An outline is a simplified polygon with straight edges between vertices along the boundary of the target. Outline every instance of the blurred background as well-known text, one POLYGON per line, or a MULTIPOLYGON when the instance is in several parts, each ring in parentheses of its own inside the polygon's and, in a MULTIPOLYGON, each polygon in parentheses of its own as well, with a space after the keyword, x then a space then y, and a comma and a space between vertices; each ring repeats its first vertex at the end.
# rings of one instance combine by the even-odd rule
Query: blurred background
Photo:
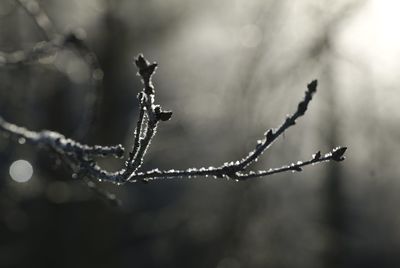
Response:
MULTIPOLYGON (((399 102, 400 24, 400 2, 388 0, 291 1, 255 0, 188 1, 138 0, 56 0, 26 1, 0 0, 0 98, 0 114, 7 120, 34 130, 50 129, 88 144, 111 145, 121 143, 127 148, 131 148, 138 107, 136 96, 142 87, 132 60, 139 53, 160 64, 154 79, 159 104, 174 112, 172 120, 161 124, 142 168, 174 169, 215 165, 241 158, 251 150, 267 128, 277 127, 288 113, 293 112, 311 79, 319 78, 318 91, 307 113, 255 164, 254 169, 262 169, 307 159, 318 150, 325 152, 339 145, 348 146, 347 159, 340 163, 328 163, 307 168, 301 173, 287 173, 239 183, 205 178, 161 181, 148 184, 135 183, 119 187, 105 183, 98 185, 99 189, 115 194, 122 202, 122 207, 115 207, 78 180, 52 156, 31 146, 0 137, 0 267, 214 267, 218 268, 265 267, 400 267, 400 215, 397 207, 400 201, 400 167, 397 156, 400 151, 399 102), (61 34, 75 33, 74 37, 84 38, 84 46, 64 46, 26 64, 9 64, 22 58, 26 51, 58 36, 54 32, 61 34)), ((122 168, 123 161, 107 159, 100 164, 109 170, 122 168)))

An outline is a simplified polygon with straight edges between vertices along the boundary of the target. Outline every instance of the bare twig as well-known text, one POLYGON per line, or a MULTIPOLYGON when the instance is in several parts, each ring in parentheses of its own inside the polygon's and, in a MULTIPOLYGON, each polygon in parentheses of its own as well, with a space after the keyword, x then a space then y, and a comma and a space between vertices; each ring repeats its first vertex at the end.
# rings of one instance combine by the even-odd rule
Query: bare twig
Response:
POLYGON ((314 154, 312 159, 303 162, 301 161, 280 167, 280 168, 269 169, 268 171, 251 171, 248 173, 240 173, 232 174, 223 167, 217 168, 212 167, 196 169, 197 168, 190 168, 186 170, 177 170, 161 171, 157 169, 142 173, 138 173, 132 176, 130 180, 142 180, 144 179, 149 181, 157 179, 167 179, 204 176, 206 177, 211 176, 215 178, 221 178, 223 177, 232 178, 238 181, 246 180, 252 178, 269 176, 277 173, 281 173, 289 171, 302 171, 302 167, 332 160, 337 161, 341 161, 345 159, 343 155, 347 148, 345 147, 338 147, 321 157, 319 153, 319 157, 315 157, 318 153, 314 154))
POLYGON ((53 152, 61 156, 76 173, 93 180, 107 181, 119 184, 129 182, 192 177, 203 177, 226 178, 241 181, 252 178, 263 177, 289 171, 300 171, 306 166, 328 161, 341 161, 345 159, 344 154, 347 147, 338 147, 323 156, 318 152, 309 160, 267 170, 247 171, 248 167, 271 146, 273 142, 289 128, 295 124, 298 118, 304 115, 313 96, 316 92, 318 82, 315 80, 308 84, 304 99, 299 103, 295 112, 287 117, 281 125, 275 130, 270 129, 266 132, 263 140, 259 141, 256 149, 250 152, 247 157, 239 161, 226 163, 218 167, 191 168, 184 170, 162 170, 155 169, 143 172, 138 171, 142 164, 146 153, 155 134, 159 121, 169 121, 173 112, 163 110, 160 105, 155 104, 155 89, 152 81, 157 65, 156 63, 150 63, 141 54, 134 60, 139 71, 144 87, 138 95, 139 103, 139 117, 134 134, 134 144, 123 169, 116 172, 108 172, 99 166, 94 158, 99 156, 106 157, 122 157, 124 149, 122 145, 112 146, 88 146, 67 138, 56 132, 48 131, 34 132, 7 122, 0 117, 0 131, 18 140, 24 139, 25 141, 37 146, 50 148, 53 152))
POLYGON ((95 157, 105 157, 112 156, 120 159, 124 153, 124 149, 122 145, 108 146, 103 146, 95 145, 93 146, 85 145, 68 138, 57 132, 45 130, 39 132, 35 132, 8 122, 1 117, 0 118, 0 131, 9 138, 16 140, 22 144, 27 143, 35 145, 42 148, 46 148, 54 150, 57 154, 70 156, 78 160, 81 158, 89 160, 93 159, 95 157))
POLYGON ((152 77, 157 67, 156 63, 151 64, 140 54, 135 60, 135 64, 139 70, 138 73, 141 76, 144 86, 143 90, 139 93, 138 97, 140 104, 140 110, 138 123, 135 132, 135 138, 134 147, 126 164, 126 168, 123 181, 126 181, 130 175, 140 168, 143 162, 145 155, 153 137, 154 137, 159 121, 166 121, 170 119, 173 112, 161 110, 161 106, 155 104, 155 90, 152 81, 152 77), (147 116, 147 121, 143 127, 144 114, 147 116), (144 137, 141 137, 142 133, 144 137))
POLYGON ((265 139, 259 143, 254 151, 250 152, 248 156, 241 161, 239 165, 237 165, 237 169, 244 169, 257 159, 265 150, 269 148, 272 144, 280 135, 284 133, 285 130, 292 126, 296 124, 296 120, 301 116, 305 114, 309 103, 312 99, 313 94, 316 92, 317 86, 317 80, 313 80, 307 87, 305 94, 304 100, 299 103, 296 111, 291 115, 287 117, 280 127, 276 130, 269 129, 265 134, 265 139))

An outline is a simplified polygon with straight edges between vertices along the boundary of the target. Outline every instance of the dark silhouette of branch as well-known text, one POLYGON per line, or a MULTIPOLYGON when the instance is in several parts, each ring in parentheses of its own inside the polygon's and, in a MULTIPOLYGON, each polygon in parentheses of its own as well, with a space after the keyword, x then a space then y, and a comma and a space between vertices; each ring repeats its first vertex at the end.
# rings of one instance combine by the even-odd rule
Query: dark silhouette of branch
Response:
POLYGON ((229 162, 217 167, 190 168, 185 170, 163 170, 155 169, 143 172, 139 171, 147 151, 155 134, 160 121, 169 121, 173 112, 165 110, 159 105, 155 103, 155 90, 152 79, 158 64, 149 62, 141 54, 134 60, 144 87, 138 95, 139 105, 139 117, 134 134, 134 142, 133 147, 125 163, 125 168, 115 172, 109 172, 101 168, 96 162, 95 157, 122 157, 124 152, 122 145, 110 146, 104 146, 96 145, 92 146, 86 145, 65 137, 59 133, 46 130, 39 132, 35 132, 19 126, 9 123, 0 117, 0 131, 14 139, 32 144, 38 147, 46 148, 58 155, 74 172, 75 176, 85 177, 93 180, 106 181, 119 184, 129 182, 141 181, 145 182, 158 179, 167 179, 191 177, 203 177, 226 178, 240 181, 258 177, 263 177, 278 173, 290 171, 302 171, 303 166, 329 161, 343 161, 346 147, 338 147, 322 156, 319 151, 309 160, 295 163, 278 168, 270 169, 266 171, 247 171, 248 167, 252 164, 271 146, 273 142, 289 128, 296 124, 296 120, 304 115, 312 98, 317 89, 317 81, 315 80, 308 84, 304 99, 299 103, 295 112, 287 117, 277 130, 269 129, 262 140, 258 141, 257 147, 241 160, 234 162, 229 162))

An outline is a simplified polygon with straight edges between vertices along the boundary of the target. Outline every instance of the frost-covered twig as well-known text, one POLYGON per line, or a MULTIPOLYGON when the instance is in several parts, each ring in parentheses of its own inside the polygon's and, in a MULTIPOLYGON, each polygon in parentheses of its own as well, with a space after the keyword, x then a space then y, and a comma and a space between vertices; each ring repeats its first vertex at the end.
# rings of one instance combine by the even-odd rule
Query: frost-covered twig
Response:
POLYGON ((335 161, 342 161, 346 158, 343 156, 347 148, 345 147, 338 147, 323 156, 322 157, 320 152, 313 155, 312 159, 303 162, 301 161, 287 165, 278 168, 270 169, 266 171, 251 171, 247 173, 232 173, 226 167, 231 165, 223 166, 218 168, 212 167, 196 169, 198 168, 190 168, 186 170, 174 170, 160 171, 158 168, 147 172, 137 173, 131 176, 130 180, 143 180, 148 181, 160 179, 167 179, 191 177, 206 177, 211 176, 215 178, 221 178, 225 177, 240 181, 258 177, 263 177, 279 173, 290 171, 302 171, 302 167, 332 160, 335 161))
POLYGON ((338 147, 323 156, 322 157, 320 151, 313 155, 311 159, 306 161, 299 161, 296 163, 294 163, 277 168, 270 169, 265 171, 250 172, 246 174, 239 174, 238 177, 239 180, 246 180, 251 178, 262 177, 284 172, 288 171, 299 172, 303 170, 302 167, 305 166, 332 160, 337 162, 345 160, 344 154, 348 147, 338 147))
POLYGON ((27 143, 43 148, 51 149, 58 154, 69 157, 76 160, 85 160, 89 161, 96 157, 105 157, 112 156, 118 158, 123 157, 124 151, 123 145, 107 146, 101 146, 97 145, 91 146, 83 144, 68 138, 57 132, 46 130, 35 132, 8 122, 6 121, 0 116, 0 131, 6 137, 17 141, 21 144, 27 143))
POLYGON ((309 103, 312 99, 313 94, 316 92, 317 86, 317 80, 315 80, 308 84, 304 99, 299 103, 296 111, 292 115, 288 116, 278 129, 274 130, 270 129, 266 132, 264 140, 259 140, 255 150, 249 153, 247 157, 240 161, 240 162, 237 166, 238 171, 247 167, 259 157, 265 150, 269 148, 272 144, 280 135, 284 133, 285 130, 292 126, 296 124, 296 120, 301 116, 305 114, 309 103))
POLYGON ((305 114, 309 103, 317 89, 317 81, 315 80, 308 84, 304 99, 299 103, 295 112, 287 117, 281 125, 275 130, 271 129, 267 131, 263 140, 259 141, 256 149, 250 152, 244 159, 234 162, 229 162, 217 167, 190 168, 185 170, 163 170, 155 169, 143 172, 139 171, 151 142, 156 133, 157 126, 160 121, 167 121, 172 117, 172 112, 163 110, 160 105, 155 104, 155 89, 151 80, 158 64, 150 63, 141 54, 134 60, 139 71, 144 87, 138 95, 139 105, 139 116, 134 135, 134 144, 123 169, 116 172, 109 172, 103 169, 97 164, 95 157, 104 156, 122 157, 124 149, 122 145, 112 146, 88 146, 66 138, 57 132, 47 131, 35 132, 9 123, 0 117, 0 131, 16 139, 26 141, 39 147, 47 147, 60 156, 78 175, 101 181, 107 181, 119 184, 129 182, 192 177, 203 177, 226 178, 240 181, 258 177, 263 177, 278 173, 290 171, 301 171, 302 167, 328 161, 341 161, 345 159, 344 154, 347 147, 338 147, 323 156, 318 152, 309 160, 295 163, 274 169, 254 171, 248 171, 249 166, 256 161, 259 156, 266 151, 279 136, 283 134, 285 130, 294 125, 299 117, 305 114))
POLYGON ((136 171, 142 165, 145 155, 153 137, 156 133, 157 128, 159 121, 166 121, 170 119, 172 115, 172 112, 162 110, 160 105, 155 105, 155 90, 152 81, 152 77, 157 67, 156 63, 151 64, 140 54, 135 60, 136 65, 139 70, 138 73, 141 77, 144 86, 143 90, 139 93, 138 97, 140 104, 139 120, 135 132, 135 137, 134 146, 126 165, 126 169, 123 174, 124 178, 121 181, 126 181, 128 177, 136 171), (147 122, 143 122, 145 114, 147 117, 147 122))

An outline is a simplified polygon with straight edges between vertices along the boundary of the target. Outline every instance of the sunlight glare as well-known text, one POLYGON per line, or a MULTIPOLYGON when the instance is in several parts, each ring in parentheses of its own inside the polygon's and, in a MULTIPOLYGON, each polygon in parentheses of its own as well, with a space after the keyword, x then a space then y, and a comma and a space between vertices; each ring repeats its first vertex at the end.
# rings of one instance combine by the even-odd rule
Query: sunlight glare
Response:
POLYGON ((398 33, 398 28, 400 24, 400 1, 390 0, 370 0, 359 14, 345 29, 342 41, 342 49, 349 52, 358 59, 369 65, 372 70, 379 76, 385 79, 397 79, 397 70, 399 66, 400 52, 400 36, 398 33))

